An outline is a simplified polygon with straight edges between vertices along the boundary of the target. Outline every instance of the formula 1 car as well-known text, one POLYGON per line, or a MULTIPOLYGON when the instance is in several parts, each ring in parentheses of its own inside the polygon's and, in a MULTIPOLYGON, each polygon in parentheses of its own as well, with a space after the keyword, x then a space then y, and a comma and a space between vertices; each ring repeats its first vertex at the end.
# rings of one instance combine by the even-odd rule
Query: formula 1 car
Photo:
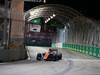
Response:
POLYGON ((62 58, 62 53, 58 53, 58 50, 56 49, 49 49, 49 52, 45 53, 47 52, 43 53, 38 53, 36 59, 39 60, 44 60, 55 61, 63 59, 62 58))

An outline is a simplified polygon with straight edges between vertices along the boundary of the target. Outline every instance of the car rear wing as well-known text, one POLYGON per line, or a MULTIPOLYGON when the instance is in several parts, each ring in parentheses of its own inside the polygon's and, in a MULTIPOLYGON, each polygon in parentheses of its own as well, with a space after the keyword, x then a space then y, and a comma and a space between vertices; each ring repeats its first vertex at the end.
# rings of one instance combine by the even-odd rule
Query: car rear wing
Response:
POLYGON ((52 49, 52 50, 57 52, 58 54, 58 50, 56 49, 52 49))

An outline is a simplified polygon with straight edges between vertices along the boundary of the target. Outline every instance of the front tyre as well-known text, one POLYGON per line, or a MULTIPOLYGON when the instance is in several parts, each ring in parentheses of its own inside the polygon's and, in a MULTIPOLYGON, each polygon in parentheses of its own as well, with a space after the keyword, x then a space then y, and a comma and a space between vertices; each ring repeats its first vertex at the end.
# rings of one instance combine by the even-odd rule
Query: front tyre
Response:
POLYGON ((38 53, 37 56, 36 60, 37 58, 37 60, 41 60, 42 56, 41 53, 38 53))

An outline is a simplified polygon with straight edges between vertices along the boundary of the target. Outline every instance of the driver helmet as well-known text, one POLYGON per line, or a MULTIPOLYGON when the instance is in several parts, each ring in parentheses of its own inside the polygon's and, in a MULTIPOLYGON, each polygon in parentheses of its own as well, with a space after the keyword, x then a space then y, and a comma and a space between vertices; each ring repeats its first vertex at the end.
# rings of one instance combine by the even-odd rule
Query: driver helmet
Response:
POLYGON ((48 50, 51 52, 54 50, 50 49, 48 50))

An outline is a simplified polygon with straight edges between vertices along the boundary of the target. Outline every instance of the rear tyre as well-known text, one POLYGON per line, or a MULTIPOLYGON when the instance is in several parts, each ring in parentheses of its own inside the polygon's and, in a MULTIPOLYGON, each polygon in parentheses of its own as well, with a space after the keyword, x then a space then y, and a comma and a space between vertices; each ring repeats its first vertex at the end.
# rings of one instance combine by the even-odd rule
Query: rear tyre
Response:
POLYGON ((57 61, 57 54, 56 54, 54 55, 53 56, 53 61, 57 61))
POLYGON ((37 60, 41 60, 42 55, 40 54, 42 53, 38 53, 37 56, 36 60, 37 58, 37 60))
POLYGON ((62 58, 62 53, 57 53, 57 57, 60 61, 62 58))

